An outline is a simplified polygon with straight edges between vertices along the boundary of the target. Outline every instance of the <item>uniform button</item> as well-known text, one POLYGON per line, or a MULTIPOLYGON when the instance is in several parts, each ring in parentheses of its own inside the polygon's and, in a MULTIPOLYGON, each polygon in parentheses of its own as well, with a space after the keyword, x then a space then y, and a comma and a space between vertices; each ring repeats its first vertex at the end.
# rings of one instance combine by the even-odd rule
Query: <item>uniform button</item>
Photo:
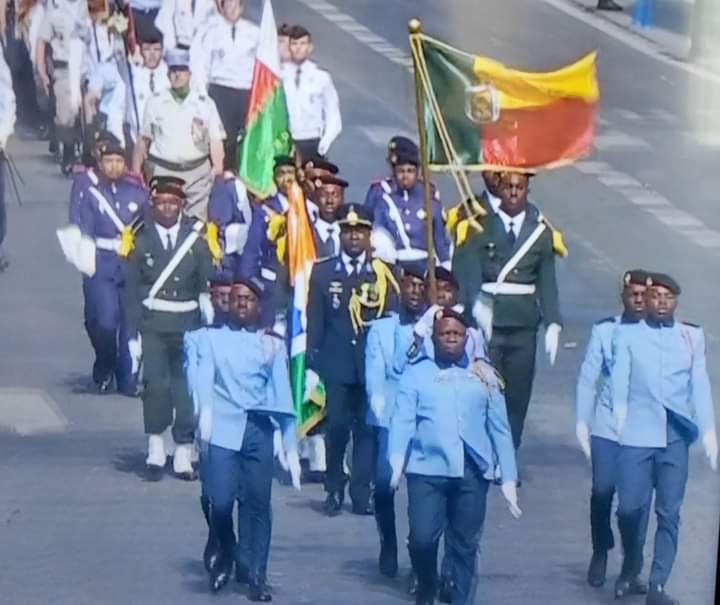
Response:
POLYGON ((411 227, 407 222, 406 224, 405 222, 404 227, 406 231, 410 231, 411 227))
POLYGON ((410 210, 406 208, 404 211, 405 216, 406 215, 410 215, 410 210))
POLYGON ((519 272, 518 269, 513 269, 513 273, 516 274, 519 272))
POLYGON ((178 294, 177 295, 177 291, 173 291, 172 296, 173 294, 173 297, 177 298, 178 294))
POLYGON ((356 345, 357 343, 356 339, 352 339, 351 342, 352 345, 356 345))
POLYGON ((180 281, 180 280, 179 276, 174 276, 174 281, 176 282, 180 281))

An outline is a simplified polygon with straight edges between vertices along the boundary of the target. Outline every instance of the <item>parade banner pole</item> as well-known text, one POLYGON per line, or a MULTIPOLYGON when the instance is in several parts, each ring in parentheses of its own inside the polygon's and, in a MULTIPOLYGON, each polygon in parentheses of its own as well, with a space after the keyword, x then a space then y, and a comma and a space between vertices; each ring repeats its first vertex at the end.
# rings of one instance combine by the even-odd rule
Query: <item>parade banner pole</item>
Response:
POLYGON ((421 50, 422 41, 418 38, 421 31, 421 22, 417 19, 411 19, 408 24, 413 60, 417 117, 421 166, 421 171, 423 182, 424 205, 427 246, 428 298, 433 305, 437 299, 437 289, 435 275, 435 250, 433 232, 432 209, 431 205, 432 201, 427 141, 424 120, 423 88, 420 75, 420 68, 416 56, 421 50))

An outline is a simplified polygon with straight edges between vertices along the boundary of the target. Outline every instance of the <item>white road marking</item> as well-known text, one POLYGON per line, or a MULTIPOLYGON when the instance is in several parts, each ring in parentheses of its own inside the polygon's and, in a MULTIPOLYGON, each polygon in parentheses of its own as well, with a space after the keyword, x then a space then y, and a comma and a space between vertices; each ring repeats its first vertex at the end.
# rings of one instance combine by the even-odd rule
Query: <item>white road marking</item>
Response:
POLYGON ((356 21, 353 17, 340 11, 334 6, 322 0, 297 0, 307 7, 317 12, 323 17, 334 23, 340 28, 347 32, 362 44, 396 64, 409 69, 412 65, 412 60, 407 50, 395 46, 385 39, 373 33, 365 26, 356 21))
POLYGON ((0 393, 0 425, 7 427, 19 434, 24 436, 42 433, 64 431, 67 427, 68 421, 55 403, 43 390, 30 388, 1 388, 0 393))
POLYGON ((598 161, 582 160, 584 161, 579 161, 574 164, 575 168, 584 174, 595 175, 612 170, 612 167, 606 162, 602 161, 598 161))
POLYGON ((624 119, 632 121, 637 121, 643 118, 637 113, 631 110, 623 109, 614 109, 613 111, 618 115, 624 119))
POLYGON ((594 147, 601 151, 620 148, 625 149, 631 148, 640 149, 651 149, 650 144, 642 138, 626 134, 618 130, 612 129, 604 133, 596 135, 594 142, 594 147))
POLYGON ((617 171, 610 171, 612 172, 602 174, 598 176, 598 180, 607 186, 616 188, 619 187, 642 187, 642 184, 635 178, 625 173, 617 171))
POLYGON ((720 85, 720 75, 698 65, 673 58, 664 53, 665 49, 625 29, 619 25, 587 12, 579 7, 564 0, 542 0, 543 2, 601 32, 645 55, 657 61, 684 71, 698 77, 720 85))
POLYGON ((629 189, 618 188, 618 191, 624 195, 632 203, 638 206, 646 207, 657 206, 671 206, 671 204, 666 198, 655 192, 644 188, 639 190, 636 188, 629 189))

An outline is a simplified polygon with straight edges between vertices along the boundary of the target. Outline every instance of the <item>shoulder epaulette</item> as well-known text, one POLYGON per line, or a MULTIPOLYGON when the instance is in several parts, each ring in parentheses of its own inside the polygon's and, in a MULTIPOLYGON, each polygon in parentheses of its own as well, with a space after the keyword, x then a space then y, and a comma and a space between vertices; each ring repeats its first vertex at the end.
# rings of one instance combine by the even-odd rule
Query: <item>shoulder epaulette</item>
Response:
POLYGON ((599 325, 607 323, 615 323, 616 319, 613 315, 609 317, 605 318, 595 322, 595 325, 599 325))
POLYGON ((701 329, 701 326, 698 324, 691 322, 685 321, 680 322, 684 325, 695 328, 701 329))

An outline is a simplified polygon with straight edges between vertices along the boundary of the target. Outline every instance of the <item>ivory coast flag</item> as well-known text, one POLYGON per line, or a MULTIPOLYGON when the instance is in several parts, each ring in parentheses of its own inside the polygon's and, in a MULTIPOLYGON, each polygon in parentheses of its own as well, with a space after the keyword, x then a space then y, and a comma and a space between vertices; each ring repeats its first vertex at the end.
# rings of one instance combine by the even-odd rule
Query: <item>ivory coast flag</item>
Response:
POLYGON ((274 194, 276 190, 273 178, 274 162, 275 156, 289 154, 291 141, 288 129, 288 117, 285 97, 281 79, 277 32, 271 0, 265 0, 260 27, 259 44, 255 61, 246 122, 246 131, 242 142, 238 170, 239 177, 253 194, 262 199, 274 194))
POLYGON ((289 206, 287 216, 287 230, 288 264, 290 283, 293 289, 293 300, 288 325, 288 331, 290 338, 290 374, 294 407, 296 412, 299 437, 305 437, 310 430, 322 420, 325 402, 325 393, 322 385, 311 394, 309 402, 304 400, 305 384, 305 360, 307 344, 307 306, 310 275, 316 256, 314 241, 303 192, 298 184, 294 183, 288 193, 289 206))
POLYGON ((419 70, 424 93, 425 123, 427 128, 430 165, 436 169, 459 162, 466 169, 508 167, 529 169, 546 168, 570 163, 590 151, 595 131, 595 118, 599 92, 596 76, 596 53, 592 52, 574 63, 551 72, 528 72, 511 69, 491 59, 468 54, 422 34, 417 34, 414 43, 416 65, 419 70))

